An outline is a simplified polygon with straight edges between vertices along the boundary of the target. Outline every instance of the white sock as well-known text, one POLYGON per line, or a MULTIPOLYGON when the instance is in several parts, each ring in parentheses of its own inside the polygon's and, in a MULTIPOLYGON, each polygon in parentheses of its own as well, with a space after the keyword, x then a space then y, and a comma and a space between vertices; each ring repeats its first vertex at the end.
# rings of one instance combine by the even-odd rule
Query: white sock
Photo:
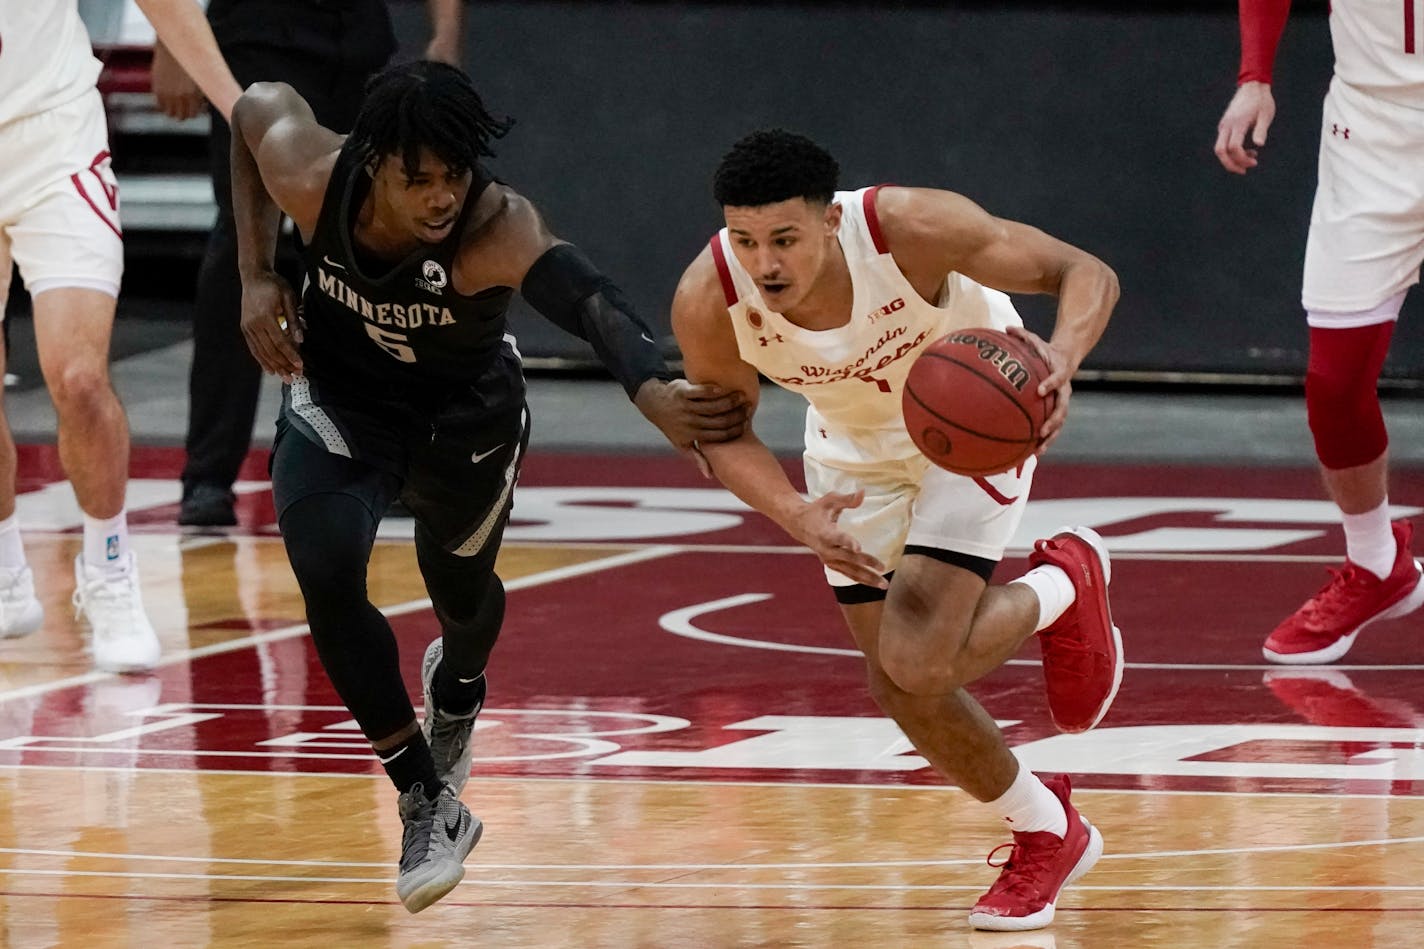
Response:
POLYGON ((22 570, 27 564, 17 514, 11 516, 0 521, 0 569, 15 571, 22 570))
POLYGON ((1020 764, 1017 776, 1007 791, 1001 796, 987 805, 1003 817, 1013 832, 1031 832, 1048 831, 1062 838, 1067 834, 1067 816, 1061 801, 1042 782, 1033 772, 1020 764))
POLYGON ((121 510, 115 517, 106 519, 95 518, 85 514, 84 519, 83 561, 89 569, 123 573, 128 569, 130 548, 126 519, 126 510, 121 510))
POLYGON ((1059 567, 1046 564, 1036 567, 1020 577, 1009 582, 1027 585, 1037 596, 1040 612, 1035 631, 1041 631, 1057 620, 1076 599, 1076 591, 1066 573, 1059 567))
POLYGON ((1397 545, 1389 518, 1388 500, 1377 508, 1361 514, 1343 514, 1343 525, 1346 538, 1346 552, 1350 561, 1382 579, 1391 573, 1397 554, 1397 545))

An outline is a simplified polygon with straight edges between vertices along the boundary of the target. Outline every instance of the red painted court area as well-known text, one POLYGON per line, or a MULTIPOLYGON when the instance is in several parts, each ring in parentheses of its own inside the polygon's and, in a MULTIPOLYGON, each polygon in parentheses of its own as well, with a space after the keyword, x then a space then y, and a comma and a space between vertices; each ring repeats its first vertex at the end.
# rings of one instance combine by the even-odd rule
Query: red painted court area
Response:
MULTIPOLYGON (((476 775, 921 785, 939 780, 870 702, 860 666, 814 557, 791 546, 778 530, 674 457, 539 455, 528 460, 506 548, 598 548, 598 557, 573 568, 552 568, 510 580, 507 622, 490 671, 491 689, 476 741, 476 775)), ((1418 795, 1424 792, 1424 730, 1420 716, 1421 614, 1369 628, 1345 662, 1335 667, 1286 669, 1265 664, 1258 649, 1269 629, 1322 583, 1342 544, 1312 470, 1053 465, 1043 467, 1022 533, 997 578, 1017 576, 1030 541, 1068 522, 1094 526, 1113 550, 1113 605, 1129 663, 1115 707, 1094 733, 1059 737, 1047 718, 1035 645, 971 688, 1034 770, 1071 772, 1078 787, 1418 795)), ((232 621, 229 648, 174 655, 155 677, 75 682, 0 694, 0 764, 375 774, 369 749, 326 682, 298 616, 232 621)), ((175 534, 178 456, 170 450, 138 451, 134 467, 154 503, 132 512, 146 534, 175 534)), ((423 646, 437 631, 429 608, 415 600, 390 611, 414 694, 423 646)), ((271 502, 255 457, 242 496, 239 535, 273 536, 271 502)), ((47 455, 27 448, 23 505, 64 533, 63 511, 45 505, 47 455)), ((1405 515, 1424 507, 1424 471, 1398 471, 1394 502, 1405 515)))

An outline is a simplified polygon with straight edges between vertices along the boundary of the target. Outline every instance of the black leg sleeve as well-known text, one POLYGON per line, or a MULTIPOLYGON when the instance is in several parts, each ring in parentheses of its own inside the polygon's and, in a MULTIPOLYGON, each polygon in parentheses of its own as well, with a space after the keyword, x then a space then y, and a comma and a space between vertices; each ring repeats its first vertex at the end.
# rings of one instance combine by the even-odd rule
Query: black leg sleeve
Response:
POLYGON ((444 655, 443 666, 449 673, 463 679, 474 679, 484 671, 501 628, 505 610, 505 593, 503 585, 493 568, 498 549, 498 543, 490 544, 475 557, 461 557, 447 552, 431 540, 422 526, 417 524, 415 540, 418 562, 443 634, 444 655))
POLYGON ((293 501, 281 515, 280 526, 291 565, 303 593, 314 645, 333 686, 366 735, 374 743, 390 737, 415 721, 415 713, 400 671, 397 642, 386 618, 370 603, 367 593, 367 568, 378 519, 359 498, 343 493, 310 494, 293 501))

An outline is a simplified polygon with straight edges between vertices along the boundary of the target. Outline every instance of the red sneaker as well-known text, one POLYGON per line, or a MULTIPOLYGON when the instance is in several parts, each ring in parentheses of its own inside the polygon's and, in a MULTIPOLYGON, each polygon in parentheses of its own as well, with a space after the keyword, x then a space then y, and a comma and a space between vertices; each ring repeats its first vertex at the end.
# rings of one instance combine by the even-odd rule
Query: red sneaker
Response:
POLYGON ((1032 566, 1050 564, 1065 570, 1076 591, 1076 600, 1057 621, 1038 633, 1048 702, 1055 726, 1064 733, 1078 733, 1092 728, 1104 717, 1120 687, 1123 670, 1121 634, 1112 622, 1107 594, 1111 571, 1106 545, 1095 531, 1085 526, 1062 530, 1050 539, 1038 540, 1028 560, 1032 566))
POLYGON ((1070 784, 1066 774, 1045 780, 1045 784, 1062 802, 1067 818, 1067 833, 1063 839, 1048 831, 1013 833, 1013 843, 994 848, 987 858, 989 865, 1002 868, 998 879, 970 911, 969 922, 973 928, 998 931, 1018 931, 1042 928, 1053 922, 1057 898, 1063 888, 1089 871, 1102 855, 1103 843, 1101 835, 1069 802, 1070 784), (1000 864, 993 863, 994 855, 1004 848, 1012 846, 1008 859, 1000 864))
POLYGON ((1404 616, 1424 604, 1424 585, 1420 581, 1424 572, 1411 553, 1412 524, 1406 520, 1391 525, 1397 544, 1396 559, 1389 575, 1382 580, 1347 559, 1342 570, 1330 570, 1331 580, 1298 610, 1284 621, 1270 634, 1263 647, 1263 654, 1268 661, 1284 664, 1318 664, 1336 661, 1348 652, 1360 631, 1371 622, 1404 616))
POLYGON ((1336 668, 1302 668, 1268 669, 1263 675, 1263 681, 1273 694, 1310 724, 1339 727, 1372 728, 1416 728, 1420 717, 1411 704, 1398 699, 1373 697, 1359 690, 1345 673, 1336 668))

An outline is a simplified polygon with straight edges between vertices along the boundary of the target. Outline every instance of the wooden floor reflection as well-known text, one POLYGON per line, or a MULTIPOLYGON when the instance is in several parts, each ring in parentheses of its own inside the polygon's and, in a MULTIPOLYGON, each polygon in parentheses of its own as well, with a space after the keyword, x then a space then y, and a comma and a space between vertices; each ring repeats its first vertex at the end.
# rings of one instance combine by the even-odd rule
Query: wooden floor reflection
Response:
POLYGON ((1424 861, 1424 802, 1412 798, 1256 798, 1236 795, 1081 792, 1080 805, 1103 830, 1109 851, 1097 868, 1065 896, 1052 930, 1018 936, 971 933, 963 925, 968 907, 994 875, 979 857, 996 843, 993 826, 965 796, 953 790, 575 780, 474 779, 464 795, 488 828, 457 891, 419 916, 408 916, 393 895, 398 829, 392 792, 382 779, 317 776, 22 769, 0 775, 4 877, 0 922, 6 945, 288 946, 292 947, 460 945, 517 946, 1250 946, 1297 945, 1404 946, 1414 944, 1424 920, 1424 893, 1416 870, 1424 861), (1290 821, 1294 844, 1276 845, 1281 820, 1290 821))

